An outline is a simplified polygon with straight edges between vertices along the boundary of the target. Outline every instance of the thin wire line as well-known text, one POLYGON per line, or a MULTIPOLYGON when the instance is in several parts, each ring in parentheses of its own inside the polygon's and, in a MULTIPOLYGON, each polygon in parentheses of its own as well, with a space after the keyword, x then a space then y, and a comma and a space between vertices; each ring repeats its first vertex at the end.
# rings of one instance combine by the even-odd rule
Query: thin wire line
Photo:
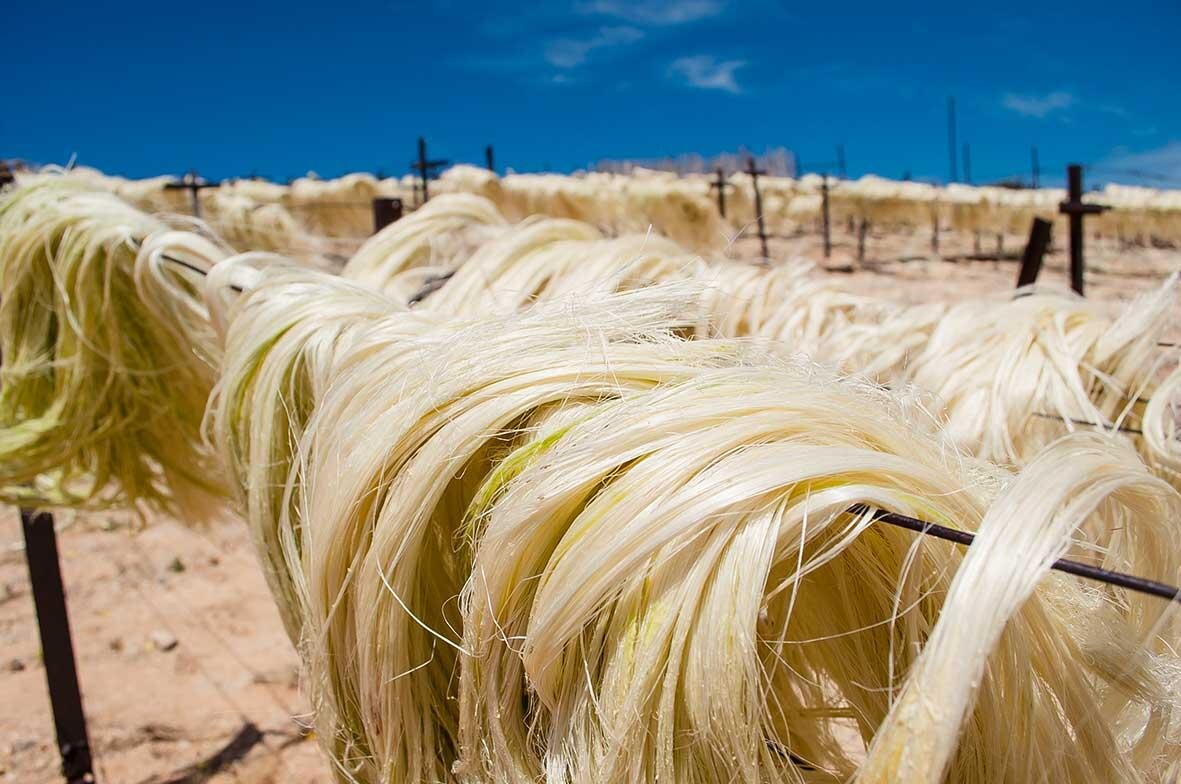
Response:
MULTIPOLYGON (((1134 575, 1104 569, 1062 557, 1052 564, 1051 569, 1181 603, 1181 588, 1134 575)), ((975 540, 975 534, 903 515, 874 508, 871 514, 872 518, 877 521, 966 546, 971 546, 975 540)), ((871 513, 870 507, 860 504, 850 508, 850 512, 856 514, 871 513)))

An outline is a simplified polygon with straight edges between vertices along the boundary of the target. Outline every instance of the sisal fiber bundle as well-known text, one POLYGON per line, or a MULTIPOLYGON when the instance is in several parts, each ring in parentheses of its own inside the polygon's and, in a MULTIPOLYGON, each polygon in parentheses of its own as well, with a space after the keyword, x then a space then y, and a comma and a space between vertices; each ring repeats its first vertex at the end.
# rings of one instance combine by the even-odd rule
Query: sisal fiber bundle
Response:
POLYGON ((144 504, 197 517, 221 491, 216 466, 196 436, 213 379, 207 317, 198 290, 199 275, 183 266, 163 263, 165 253, 203 270, 226 254, 218 245, 194 234, 173 231, 109 194, 64 177, 50 177, 0 195, 0 349, 4 358, 0 388, 0 498, 9 503, 94 507, 144 504))
POLYGON ((1002 302, 988 301, 955 305, 941 315, 926 344, 897 380, 912 383, 941 398, 950 434, 960 446, 985 459, 1020 466, 1048 442, 1079 426, 1110 427, 1132 413, 1138 398, 1152 387, 1158 359, 1157 343, 1171 322, 1177 284, 1175 276, 1154 292, 1141 296, 1114 321, 1095 305, 1073 295, 1037 291, 1002 302))
MULTIPOLYGON (((206 283, 206 294, 222 346, 218 382, 209 401, 206 429, 232 479, 230 484, 254 540, 267 579, 292 642, 299 641, 300 626, 293 572, 299 574, 298 540, 284 534, 298 529, 298 518, 290 511, 298 506, 300 487, 287 484, 298 455, 297 442, 315 405, 333 380, 336 355, 349 346, 363 325, 404 309, 400 304, 342 279, 272 260, 227 260, 214 269, 206 283), (243 283, 241 296, 226 296, 226 287, 236 280, 243 283)), ((403 322, 412 330, 423 318, 406 314, 403 322)))
POLYGON ((344 267, 343 276, 384 292, 403 301, 411 297, 428 277, 453 271, 483 241, 507 226, 507 222, 492 203, 483 197, 460 194, 437 197, 410 215, 391 224, 365 242, 344 267))
MULTIPOLYGON (((1163 781, 1179 751, 1176 628, 1160 605, 1069 579, 1040 579, 1052 559, 1072 549, 1098 553, 1102 564, 1168 580, 1179 574, 1178 493, 1146 472, 1134 453, 1103 435, 1078 435, 1054 444, 1017 476, 960 454, 915 401, 735 340, 677 338, 701 318, 698 288, 658 286, 581 302, 543 302, 517 315, 440 320, 403 310, 293 330, 272 371, 231 374, 282 380, 295 355, 324 357, 323 387, 303 396, 299 415, 276 421, 259 457, 282 453, 287 478, 266 524, 289 589, 279 600, 298 635, 317 712, 318 735, 342 780, 353 781, 893 781, 1163 781), (979 533, 989 558, 872 523, 871 509, 886 509, 979 533)), ((274 339, 244 326, 231 356, 273 351, 274 339)), ((272 379, 257 389, 294 389, 272 379)))

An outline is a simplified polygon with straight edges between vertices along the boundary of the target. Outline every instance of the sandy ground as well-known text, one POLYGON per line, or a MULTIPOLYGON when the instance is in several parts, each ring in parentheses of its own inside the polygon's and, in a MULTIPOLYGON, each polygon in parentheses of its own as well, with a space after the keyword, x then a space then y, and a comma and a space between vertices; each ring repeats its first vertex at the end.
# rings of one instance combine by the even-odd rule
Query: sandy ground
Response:
MULTIPOLYGON (((58 515, 59 545, 81 685, 98 778, 103 784, 162 782, 219 751, 249 722, 263 732, 262 740, 240 762, 217 774, 191 781, 313 784, 332 781, 315 741, 306 737, 307 702, 298 689, 297 657, 284 632, 261 575, 243 525, 230 520, 196 532, 170 520, 153 520, 145 527, 121 515, 58 515)), ((0 518, 0 710, 0 783, 27 784, 61 781, 39 642, 17 514, 9 509, 0 518)))
MULTIPOLYGON (((309 706, 299 687, 296 656, 283 631, 253 555, 244 527, 232 519, 197 532, 170 520, 154 520, 144 527, 119 514, 76 516, 61 513, 59 540, 80 676, 100 782, 140 784, 172 781, 179 772, 212 756, 250 722, 263 731, 263 738, 242 760, 225 769, 187 780, 218 782, 329 782, 331 778, 315 742, 304 733, 309 706)), ((817 235, 772 239, 773 257, 803 256, 819 263, 855 291, 912 303, 966 299, 1005 292, 1014 286, 1023 238, 1006 237, 1006 260, 969 260, 972 238, 945 236, 941 243, 942 252, 959 260, 938 260, 931 255, 929 235, 908 237, 869 236, 865 264, 856 264, 856 238, 837 230, 833 255, 825 262, 817 235)), ((45 682, 17 515, 11 510, 0 515, 0 706, 0 784, 60 781, 45 682)), ((1170 271, 1181 268, 1181 251, 1122 249, 1111 243, 1094 243, 1089 253, 1088 296, 1116 304, 1159 284, 1170 271)), ((1068 285, 1066 261, 1060 245, 1042 272, 1043 283, 1068 285)), ((742 238, 730 254, 745 258, 758 252, 757 240, 742 238)), ((995 239, 988 240, 984 251, 995 251, 995 239)))

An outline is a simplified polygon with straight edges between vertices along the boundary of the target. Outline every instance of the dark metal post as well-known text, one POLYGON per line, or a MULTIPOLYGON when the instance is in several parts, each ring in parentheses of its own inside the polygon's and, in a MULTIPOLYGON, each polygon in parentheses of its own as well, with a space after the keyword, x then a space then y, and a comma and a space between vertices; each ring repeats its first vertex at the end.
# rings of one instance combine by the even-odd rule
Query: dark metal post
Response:
POLYGON ((947 102, 948 120, 948 132, 950 167, 950 177, 949 182, 955 182, 957 179, 957 154, 956 131, 956 106, 954 97, 949 97, 947 102))
POLYGON ((450 161, 444 160, 427 160, 426 138, 418 137, 418 153, 417 160, 410 162, 410 168, 419 174, 419 180, 415 188, 416 193, 421 188, 421 199, 418 206, 424 205, 429 198, 428 182, 435 169, 446 166, 450 161))
POLYGON ((167 183, 163 186, 167 190, 188 190, 190 194, 193 217, 201 219, 201 213, 199 199, 199 190, 219 187, 219 182, 206 180, 199 175, 196 170, 190 170, 177 182, 167 183))
POLYGON ((177 182, 166 183, 163 187, 167 190, 188 190, 190 194, 193 217, 201 219, 201 213, 199 199, 199 191, 208 188, 215 188, 219 186, 219 182, 205 180, 194 170, 190 170, 177 182))
POLYGON ((38 623, 57 741, 62 761, 61 772, 69 784, 93 781, 91 753, 76 668, 52 514, 22 509, 20 513, 26 547, 25 551, 38 623))
POLYGON ((401 199, 388 197, 378 197, 373 199, 372 205, 374 225, 374 233, 380 232, 382 229, 401 218, 403 211, 403 204, 401 199))
POLYGON ((754 194, 757 223, 763 258, 768 260, 769 256, 767 239, 760 191, 758 185, 758 179, 759 171, 756 166, 754 156, 748 157, 748 172, 751 177, 754 194))
POLYGON ((1031 149, 1032 179, 1032 187, 1036 189, 1040 187, 1040 169, 1038 149, 1035 145, 1031 149))
POLYGON ((1018 288, 1035 283, 1040 271, 1044 256, 1050 243, 1052 231, 1052 223, 1040 218, 1035 218, 1032 223, 1030 236, 1023 255, 1017 284, 1018 288))
POLYGON ((494 173, 496 172, 496 169, 494 161, 494 154, 492 145, 486 145, 485 150, 486 168, 494 173))
POLYGON ((966 142, 963 146, 963 174, 964 180, 967 184, 971 184, 972 180, 971 171, 970 145, 966 142))
POLYGON ((1082 167, 1078 164, 1070 164, 1067 168, 1068 190, 1068 199, 1059 205, 1059 212, 1069 216, 1071 285, 1073 290, 1081 296, 1084 292, 1084 232, 1083 219, 1085 215, 1102 213, 1106 208, 1099 205, 1083 203, 1082 167))
POLYGON ((428 174, 426 150, 426 143, 424 137, 418 137, 418 159, 419 169, 421 176, 421 183, 422 203, 426 203, 429 198, 428 187, 428 174))
POLYGON ((722 167, 716 169, 716 180, 710 184, 710 188, 716 188, 719 213, 722 218, 726 218, 725 197, 725 190, 728 184, 725 180, 722 167))
POLYGON ((828 174, 823 174, 822 179, 821 191, 822 197, 822 221, 823 241, 824 257, 829 259, 831 252, 830 223, 829 189, 828 180, 828 174))
MULTIPOLYGON (((1084 242, 1085 234, 1080 213, 1071 213, 1069 218, 1071 287, 1077 293, 1082 295, 1084 291, 1084 242)), ((1070 202, 1077 203, 1081 202, 1082 192, 1082 178, 1081 165, 1069 165, 1068 170, 1068 198, 1070 202)))

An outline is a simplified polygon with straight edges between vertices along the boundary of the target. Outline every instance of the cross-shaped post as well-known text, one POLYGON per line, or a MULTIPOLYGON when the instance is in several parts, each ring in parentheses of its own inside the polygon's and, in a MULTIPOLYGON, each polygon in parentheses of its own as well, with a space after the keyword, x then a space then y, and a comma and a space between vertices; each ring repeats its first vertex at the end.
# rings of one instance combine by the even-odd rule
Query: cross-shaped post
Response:
POLYGON ((418 137, 418 159, 410 164, 411 169, 416 170, 420 176, 421 204, 425 204, 429 198, 428 181, 434 174, 436 169, 442 168, 449 164, 449 160, 428 160, 425 137, 418 137))
POLYGON ((755 161, 753 156, 749 156, 748 160, 747 173, 751 176, 755 202, 755 207, 757 223, 763 258, 769 260, 769 253, 762 206, 761 195, 758 184, 758 176, 764 172, 760 171, 756 166, 755 161))
POLYGON ((1071 288, 1081 296, 1084 292, 1084 231, 1083 216, 1103 213, 1107 208, 1101 205, 1083 203, 1082 168, 1080 164, 1072 164, 1067 167, 1068 191, 1068 199, 1059 204, 1059 212, 1069 217, 1071 288))
POLYGON ((168 190, 186 190, 190 191, 193 217, 201 218, 199 191, 208 188, 215 188, 219 186, 219 182, 209 181, 203 178, 194 170, 190 170, 183 176, 179 182, 167 183, 164 187, 168 190))
POLYGON ((710 190, 717 189, 717 199, 719 212, 722 218, 726 218, 725 197, 726 188, 730 187, 724 177, 723 169, 719 166, 716 170, 716 178, 710 184, 710 190))

